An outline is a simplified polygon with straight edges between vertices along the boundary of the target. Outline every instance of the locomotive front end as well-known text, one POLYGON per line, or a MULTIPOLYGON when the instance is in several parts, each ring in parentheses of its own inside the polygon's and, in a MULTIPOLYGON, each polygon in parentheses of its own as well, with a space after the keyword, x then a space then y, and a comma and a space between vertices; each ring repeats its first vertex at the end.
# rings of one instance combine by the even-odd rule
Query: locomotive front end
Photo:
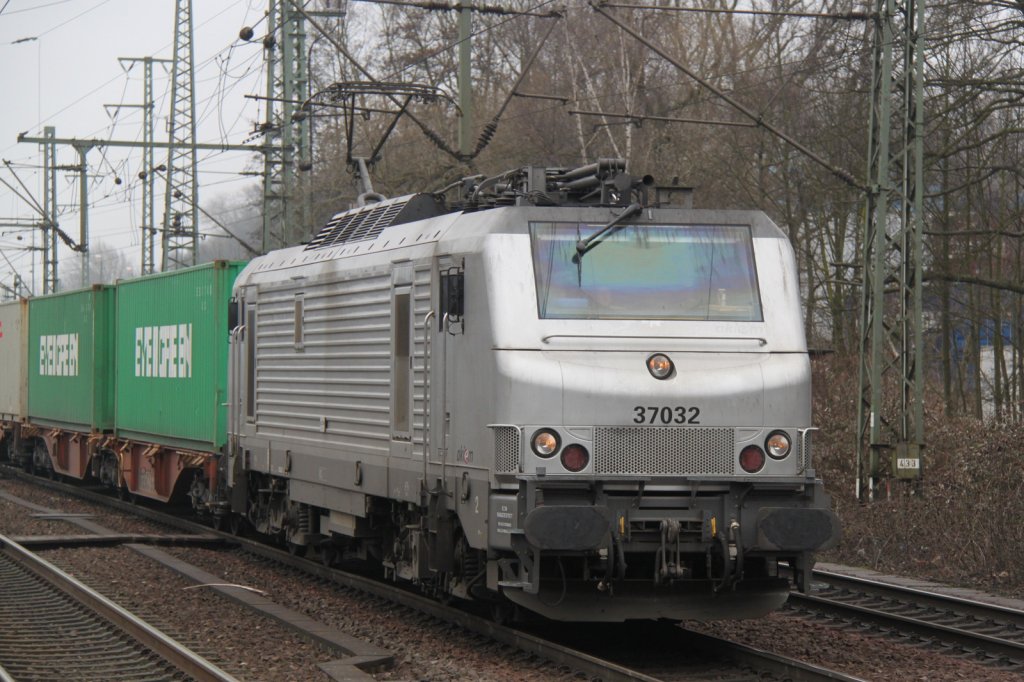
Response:
POLYGON ((839 523, 813 467, 809 361, 803 335, 795 263, 787 238, 762 213, 669 209, 581 209, 570 219, 564 211, 533 209, 525 219, 527 234, 495 235, 485 250, 495 352, 494 482, 489 508, 489 585, 523 607, 556 619, 613 621, 634 618, 709 619, 760 616, 785 602, 790 584, 778 565, 787 562, 801 588, 808 581, 814 553, 836 544, 839 523))

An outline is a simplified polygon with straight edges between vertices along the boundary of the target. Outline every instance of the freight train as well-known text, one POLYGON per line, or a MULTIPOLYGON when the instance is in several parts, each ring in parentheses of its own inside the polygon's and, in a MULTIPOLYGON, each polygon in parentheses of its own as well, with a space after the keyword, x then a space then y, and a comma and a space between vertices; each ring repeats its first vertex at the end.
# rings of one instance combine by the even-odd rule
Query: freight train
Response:
POLYGON ((223 262, 0 306, 0 426, 8 456, 36 472, 101 481, 123 494, 163 501, 185 497, 217 526, 253 529, 330 563, 347 556, 376 561, 389 578, 411 581, 434 595, 484 601, 502 615, 519 608, 558 620, 703 619, 757 617, 783 604, 790 584, 778 565, 788 563, 796 584, 805 590, 815 553, 838 542, 839 526, 812 462, 810 376, 793 252, 784 234, 760 211, 693 210, 688 192, 628 174, 622 161, 605 160, 580 168, 523 167, 492 177, 470 177, 443 190, 372 202, 334 216, 308 243, 261 256, 246 264, 223 262))

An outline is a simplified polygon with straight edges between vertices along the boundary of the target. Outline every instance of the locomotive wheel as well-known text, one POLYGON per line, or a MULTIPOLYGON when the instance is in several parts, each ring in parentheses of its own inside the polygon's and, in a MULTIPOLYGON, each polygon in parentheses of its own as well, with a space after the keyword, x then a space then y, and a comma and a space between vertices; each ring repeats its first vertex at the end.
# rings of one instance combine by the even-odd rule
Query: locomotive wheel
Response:
POLYGON ((229 521, 229 530, 232 535, 237 536, 243 535, 245 527, 245 520, 240 514, 232 514, 229 521))
POLYGON ((220 514, 214 513, 211 517, 211 525, 215 531, 223 532, 228 525, 226 517, 224 514, 220 514))
POLYGON ((321 562, 323 566, 329 568, 335 565, 338 555, 337 549, 331 543, 324 543, 319 548, 321 562))
POLYGON ((289 554, 293 556, 303 556, 306 550, 306 546, 301 544, 295 543, 290 541, 286 541, 286 546, 289 554))

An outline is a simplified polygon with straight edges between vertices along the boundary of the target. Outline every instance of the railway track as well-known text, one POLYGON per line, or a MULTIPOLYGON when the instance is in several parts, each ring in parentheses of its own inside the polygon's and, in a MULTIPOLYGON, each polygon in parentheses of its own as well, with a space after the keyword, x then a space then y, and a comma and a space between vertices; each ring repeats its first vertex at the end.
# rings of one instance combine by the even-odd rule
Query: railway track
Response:
POLYGON ((0 667, 14 681, 48 679, 105 680, 184 680, 223 681, 235 679, 187 648, 10 539, 0 534, 0 584, 3 588, 3 597, 0 601, 0 667))
MULTIPOLYGON (((405 588, 320 564, 248 538, 236 537, 231 540, 248 553, 264 561, 287 567, 330 584, 353 589, 448 624, 460 627, 474 634, 595 679, 617 682, 631 680, 644 682, 719 679, 742 680, 858 680, 853 677, 722 639, 687 631, 679 627, 653 623, 641 628, 630 626, 633 636, 627 641, 621 637, 624 627, 590 627, 573 630, 574 637, 559 637, 557 633, 567 630, 560 626, 530 630, 500 625, 490 619, 441 603, 405 588), (611 651, 604 643, 617 640, 620 648, 611 651)), ((210 527, 140 505, 133 505, 94 491, 28 476, 8 468, 6 473, 34 483, 191 533, 210 534, 210 527)))
POLYGON ((833 572, 816 570, 814 574, 816 589, 810 594, 791 593, 787 608, 811 614, 821 614, 856 626, 865 625, 878 629, 883 633, 906 637, 947 650, 954 655, 971 657, 988 665, 1012 672, 1024 672, 1024 611, 996 604, 915 587, 901 586, 888 582, 833 572))

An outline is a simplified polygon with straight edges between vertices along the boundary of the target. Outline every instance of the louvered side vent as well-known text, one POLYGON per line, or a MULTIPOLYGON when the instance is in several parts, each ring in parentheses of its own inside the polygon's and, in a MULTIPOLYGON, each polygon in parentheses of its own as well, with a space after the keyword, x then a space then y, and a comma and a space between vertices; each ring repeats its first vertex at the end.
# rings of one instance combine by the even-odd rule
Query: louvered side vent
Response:
POLYGON ((387 227, 441 215, 446 211, 436 198, 427 194, 417 194, 371 205, 336 215, 317 233, 304 250, 315 250, 328 248, 347 243, 374 239, 387 227))
POLYGON ((494 426, 495 446, 495 473, 514 473, 519 471, 521 447, 519 430, 514 427, 506 426, 494 426))

